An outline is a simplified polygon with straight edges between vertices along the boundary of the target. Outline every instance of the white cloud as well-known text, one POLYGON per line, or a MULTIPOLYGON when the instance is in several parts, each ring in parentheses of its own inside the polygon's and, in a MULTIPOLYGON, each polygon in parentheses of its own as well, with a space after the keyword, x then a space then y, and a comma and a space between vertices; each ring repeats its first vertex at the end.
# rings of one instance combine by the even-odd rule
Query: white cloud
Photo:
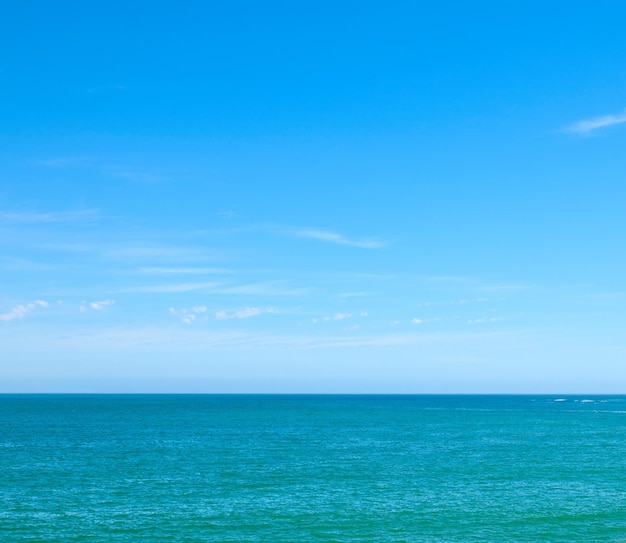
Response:
POLYGON ((422 324, 426 321, 425 320, 417 318, 413 318, 411 321, 412 324, 422 324))
POLYGON ((100 310, 108 306, 115 304, 115 300, 108 299, 106 300, 98 301, 89 303, 89 305, 92 309, 96 310, 100 310))
POLYGON ((583 135, 588 134, 599 129, 619 124, 626 123, 626 112, 622 113, 602 116, 577 122, 569 126, 564 129, 565 132, 579 134, 583 135))
MULTIPOLYGON (((352 318, 355 316, 353 313, 337 313, 331 316, 322 317, 324 318, 320 319, 326 322, 335 321, 339 321, 352 318)), ((366 311, 362 311, 358 313, 358 317, 367 317, 368 313, 366 311)), ((311 320, 315 323, 321 321, 317 317, 311 320)))
POLYGON ((98 311, 105 309, 107 307, 115 304, 115 300, 109 299, 105 300, 88 302, 84 300, 81 303, 79 309, 81 313, 85 313, 89 310, 93 310, 98 311))
POLYGON ((263 309, 252 307, 247 307, 241 310, 233 311, 222 310, 215 313, 216 320, 220 320, 239 319, 248 318, 259 315, 265 312, 272 312, 272 309, 263 309))
POLYGON ((18 305, 14 307, 8 312, 0 315, 0 321, 6 322, 17 319, 22 319, 27 314, 39 307, 43 308, 47 308, 49 304, 45 301, 41 300, 37 300, 35 301, 24 304, 18 305))
POLYGON ((335 315, 326 317, 325 316, 323 320, 327 322, 330 321, 337 321, 347 319, 352 317, 353 315, 350 313, 336 313, 335 315))
POLYGON ((384 243, 379 240, 370 238, 358 239, 349 239, 338 233, 323 230, 311 229, 297 229, 292 232, 296 237, 308 238, 330 243, 368 249, 374 249, 383 247, 384 243))
POLYGON ((207 306, 196 306, 191 308, 184 308, 178 309, 171 307, 168 310, 172 315, 180 319, 184 324, 190 324, 195 321, 198 315, 207 312, 207 306))
POLYGON ((466 322, 469 324, 480 324, 484 323, 495 322, 503 320, 502 318, 498 318, 492 317, 494 318, 487 318, 471 319, 466 322))

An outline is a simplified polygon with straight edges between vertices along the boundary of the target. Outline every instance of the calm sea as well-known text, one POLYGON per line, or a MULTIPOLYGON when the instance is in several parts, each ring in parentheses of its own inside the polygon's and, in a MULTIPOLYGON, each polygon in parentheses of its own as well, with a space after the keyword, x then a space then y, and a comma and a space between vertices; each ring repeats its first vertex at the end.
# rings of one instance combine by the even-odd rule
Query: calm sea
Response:
POLYGON ((5 542, 106 542, 110 541, 217 542, 397 541, 414 542, 570 542, 575 541, 626 542, 626 397, 434 396, 0 395, 0 541, 5 542))

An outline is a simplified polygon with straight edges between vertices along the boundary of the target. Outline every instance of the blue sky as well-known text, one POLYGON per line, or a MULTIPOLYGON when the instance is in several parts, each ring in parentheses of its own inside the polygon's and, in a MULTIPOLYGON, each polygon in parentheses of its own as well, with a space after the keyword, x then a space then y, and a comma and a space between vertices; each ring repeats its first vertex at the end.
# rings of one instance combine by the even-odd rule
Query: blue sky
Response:
POLYGON ((0 392, 29 391, 122 392, 475 392, 616 393, 626 386, 625 184, 626 160, 626 6, 618 2, 528 1, 357 2, 19 2, 4 11, 0 31, 0 392))

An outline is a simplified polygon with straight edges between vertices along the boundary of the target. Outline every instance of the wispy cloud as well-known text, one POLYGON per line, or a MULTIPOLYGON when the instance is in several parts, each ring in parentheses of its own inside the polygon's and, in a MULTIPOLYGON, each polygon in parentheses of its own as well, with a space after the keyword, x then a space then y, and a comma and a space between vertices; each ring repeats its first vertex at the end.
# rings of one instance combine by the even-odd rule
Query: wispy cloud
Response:
POLYGON ((351 313, 337 313, 331 317, 327 317, 323 320, 330 321, 328 320, 333 320, 337 321, 338 320, 342 320, 350 318, 353 316, 351 313))
POLYGON ((23 304, 13 307, 10 311, 6 313, 0 314, 0 320, 5 322, 17 319, 22 319, 27 314, 38 308, 46 308, 49 306, 48 302, 41 300, 36 300, 36 301, 23 304))
POLYGON ((580 121, 577 122, 564 128, 565 132, 583 135, 587 135, 599 129, 619 124, 626 123, 626 111, 621 113, 597 117, 580 121))
MULTIPOLYGON (((341 313, 335 313, 334 315, 321 318, 313 318, 312 321, 313 323, 317 323, 321 321, 326 322, 339 321, 352 318, 356 315, 352 313, 345 313, 339 312, 341 313)), ((367 317, 369 312, 362 311, 358 313, 358 317, 367 317)))
POLYGON ((242 284, 238 285, 227 282, 178 282, 174 283, 170 283, 147 285, 138 285, 121 288, 115 291, 125 293, 129 292, 138 293, 176 293, 196 291, 204 291, 219 295, 232 296, 293 296, 305 294, 309 291, 305 289, 295 289, 283 288, 279 282, 260 283, 250 284, 242 284))
POLYGON ((204 306, 196 306, 188 309, 186 308, 177 309, 172 307, 169 308, 169 313, 176 317, 181 319, 184 324, 190 324, 196 320, 197 316, 201 314, 206 313, 208 307, 204 306))
POLYGON ((153 293, 172 293, 187 292, 199 290, 211 290, 219 286, 221 283, 209 282, 204 282, 200 283, 182 283, 158 285, 138 286, 121 289, 117 292, 153 293))
POLYGON ((315 229, 296 229, 291 232, 292 234, 297 237, 313 239, 329 243, 367 249, 373 249, 382 248, 385 244, 380 240, 373 238, 369 238, 351 239, 347 238, 341 234, 331 231, 315 229))
MULTIPOLYGON (((471 299, 450 300, 427 302, 422 302, 414 304, 418 307, 447 306, 458 305, 463 305, 475 303, 483 303, 489 301, 489 298, 480 297, 471 299)), ((509 286, 500 286, 498 287, 484 287, 485 290, 496 290, 494 291, 503 290, 517 290, 521 288, 517 286, 513 287, 509 286)), ((477 287, 477 289, 481 289, 483 287, 477 287)))
POLYGON ((61 269, 60 265, 55 265, 14 257, 8 257, 4 258, 0 258, 0 269, 8 271, 37 271, 44 272, 61 269))
POLYGON ((231 311, 223 310, 216 312, 215 316, 216 320, 220 320, 241 319, 257 316, 263 313, 270 313, 274 312, 274 308, 265 308, 265 309, 253 307, 247 307, 241 310, 231 311))
POLYGON ((206 260, 213 256, 209 250, 200 247, 186 246, 173 246, 145 243, 117 246, 110 247, 105 255, 107 258, 127 261, 132 260, 139 260, 143 262, 150 261, 155 261, 168 264, 173 263, 183 263, 206 260))
POLYGON ((293 296, 304 295, 309 292, 308 288, 292 288, 284 286, 282 282, 278 281, 267 282, 246 284, 230 286, 215 291, 220 294, 229 295, 284 296, 293 296))
POLYGON ((364 297, 372 294, 371 292, 367 292, 363 291, 365 292, 351 292, 341 293, 337 295, 340 299, 341 298, 364 297))
POLYGON ((83 302, 80 307, 81 312, 85 312, 89 309, 98 311, 115 304, 115 300, 108 299, 106 300, 97 301, 89 302, 83 302))
POLYGON ((87 164, 91 159, 84 157, 55 157, 57 158, 43 159, 38 159, 34 160, 34 163, 42 166, 49 167, 81 166, 87 164))
MULTIPOLYGON (((521 284, 508 284, 504 283, 500 284, 485 285, 473 287, 473 290, 476 292, 492 294, 503 294, 512 293, 529 289, 531 287, 529 285, 521 284)), ((473 301, 481 302, 486 301, 486 298, 480 297, 473 301)))
POLYGON ((493 317, 491 318, 485 318, 471 319, 466 322, 469 324, 478 324, 491 323, 501 321, 504 319, 497 317, 493 317))
POLYGON ((232 270, 221 268, 193 267, 142 267, 137 270, 137 273, 155 275, 199 275, 222 274, 228 274, 233 273, 232 270))
POLYGON ((60 223, 77 222, 92 221, 98 219, 100 215, 98 211, 94 209, 88 210, 71 211, 59 212, 48 212, 44 213, 34 212, 4 212, 0 213, 0 219, 8 222, 27 223, 60 223))
MULTIPOLYGON (((105 351, 122 347, 130 349, 174 349, 177 353, 185 351, 205 354, 207 350, 255 350, 269 348, 317 349, 359 347, 387 347, 418 344, 443 344, 448 345, 455 342, 469 342, 482 344, 486 341, 511 337, 511 332, 476 332, 460 334, 434 334, 402 333, 362 334, 357 331, 340 335, 285 335, 253 332, 234 328, 217 330, 190 326, 185 328, 164 326, 156 327, 117 326, 105 328, 84 328, 63 334, 47 329, 40 330, 29 336, 33 348, 66 352, 70 349, 89 347, 105 351)), ((23 338, 16 336, 7 338, 18 341, 17 345, 23 346, 23 338)), ((197 316, 188 323, 201 318, 197 316)))
POLYGON ((114 177, 137 183, 142 183, 147 184, 156 183, 169 180, 166 177, 148 172, 126 169, 112 170, 110 174, 114 177))
POLYGON ((234 211, 230 210, 219 210, 216 214, 217 217, 224 219, 230 219, 236 217, 236 213, 234 211))

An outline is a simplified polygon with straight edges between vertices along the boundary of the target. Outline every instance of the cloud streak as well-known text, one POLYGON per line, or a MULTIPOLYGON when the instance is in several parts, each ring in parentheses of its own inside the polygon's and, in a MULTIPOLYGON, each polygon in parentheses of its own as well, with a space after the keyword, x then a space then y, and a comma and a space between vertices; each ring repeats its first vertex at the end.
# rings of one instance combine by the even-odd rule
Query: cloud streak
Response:
POLYGON ((87 163, 91 160, 86 157, 56 157, 58 158, 44 159, 38 159, 34 160, 34 163, 42 166, 49 167, 60 167, 82 165, 87 163))
POLYGON ((270 313, 275 311, 272 308, 264 309, 253 307, 246 307, 245 309, 234 311, 229 311, 223 310, 216 312, 215 316, 216 320, 220 320, 241 319, 253 317, 259 315, 263 313, 270 313))
POLYGON ((226 274, 234 273, 230 270, 221 268, 191 267, 144 267, 138 269, 136 273, 154 275, 193 275, 226 274))
POLYGON ((297 229, 292 232, 295 237, 312 239, 328 243, 367 249, 375 249, 382 248, 385 244, 380 240, 371 238, 351 239, 347 238, 341 234, 331 231, 315 229, 297 229))
POLYGON ((90 210, 40 213, 34 212, 6 212, 0 213, 0 219, 8 222, 27 223, 63 223, 89 221, 95 220, 99 218, 99 211, 92 209, 90 210))
MULTIPOLYGON (((178 328, 152 326, 134 327, 129 325, 103 328, 83 328, 64 334, 47 330, 41 330, 30 336, 31 340, 28 348, 67 352, 71 350, 89 348, 104 351, 123 348, 135 349, 175 349, 176 352, 193 351, 204 353, 208 350, 248 350, 286 348, 301 350, 358 347, 362 348, 375 347, 386 347, 423 344, 443 344, 448 345, 454 342, 469 342, 482 344, 486 341, 512 337, 510 332, 440 333, 436 334, 400 333, 367 334, 347 333, 336 335, 313 336, 309 335, 286 335, 266 333, 253 333, 249 331, 232 329, 214 330, 190 326, 178 328)), ((6 339, 16 341, 20 348, 24 347, 23 338, 17 336, 6 339)))
MULTIPOLYGON (((354 318, 355 314, 351 313, 343 313, 335 313, 334 315, 321 318, 313 318, 312 321, 313 323, 317 323, 321 321, 325 322, 338 321, 354 318)), ((362 311, 358 313, 358 317, 368 317, 368 312, 362 311)))
POLYGON ((179 293, 200 290, 207 290, 211 291, 220 285, 220 283, 210 282, 204 282, 200 283, 184 283, 159 285, 141 286, 129 287, 118 290, 118 292, 150 293, 161 293, 165 294, 170 293, 179 293))
POLYGON ((144 244, 114 247, 110 248, 105 256, 109 258, 127 261, 130 259, 143 261, 152 260, 172 262, 204 260, 210 256, 206 250, 198 247, 168 246, 144 244))
POLYGON ((597 130, 611 126, 626 123, 626 111, 618 114, 607 115, 584 120, 575 123, 565 128, 564 131, 570 133, 582 135, 588 135, 597 130))
POLYGON ((504 319, 497 317, 493 317, 491 318, 482 318, 466 320, 468 324, 476 324, 491 323, 501 321, 504 319))

